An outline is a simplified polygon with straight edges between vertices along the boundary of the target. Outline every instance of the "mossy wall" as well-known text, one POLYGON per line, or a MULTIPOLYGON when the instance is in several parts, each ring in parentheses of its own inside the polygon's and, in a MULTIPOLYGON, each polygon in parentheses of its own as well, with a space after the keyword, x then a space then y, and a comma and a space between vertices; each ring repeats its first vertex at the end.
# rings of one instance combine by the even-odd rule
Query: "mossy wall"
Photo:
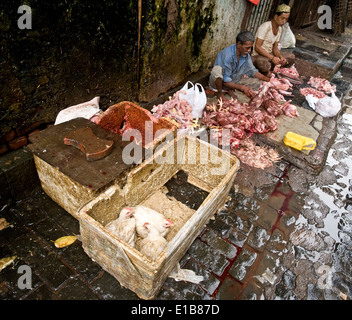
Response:
POLYGON ((236 35, 239 32, 247 2, 246 0, 200 0, 196 1, 178 0, 156 0, 150 2, 144 13, 143 22, 143 44, 141 56, 142 65, 141 70, 141 84, 138 97, 142 101, 149 101, 165 91, 182 83, 191 74, 205 68, 210 68, 213 64, 217 53, 227 46, 235 42, 236 35))
POLYGON ((54 121, 58 112, 68 106, 90 100, 96 96, 100 96, 100 103, 105 108, 121 99, 132 100, 136 98, 137 33, 137 0, 106 0, 102 1, 84 0, 53 0, 49 1, 39 0, 2 0, 0 8, 0 62, 1 66, 0 73, 1 89, 0 100, 0 133, 38 121, 45 122, 54 121), (17 24, 21 14, 17 13, 18 7, 25 4, 32 8, 32 29, 20 29, 17 24))
POLYGON ((247 0, 200 0, 196 1, 178 0, 142 0, 142 9, 140 55, 138 60, 138 0, 68 0, 2 0, 0 13, 0 137, 13 129, 17 129, 35 123, 46 123, 54 121, 58 112, 66 107, 90 100, 96 96, 100 96, 100 106, 103 111, 113 104, 126 100, 143 102, 152 100, 172 88, 183 83, 189 75, 212 65, 219 50, 234 42, 242 21, 247 0), (21 14, 17 13, 18 7, 25 4, 32 8, 32 29, 20 29, 17 24, 21 14))

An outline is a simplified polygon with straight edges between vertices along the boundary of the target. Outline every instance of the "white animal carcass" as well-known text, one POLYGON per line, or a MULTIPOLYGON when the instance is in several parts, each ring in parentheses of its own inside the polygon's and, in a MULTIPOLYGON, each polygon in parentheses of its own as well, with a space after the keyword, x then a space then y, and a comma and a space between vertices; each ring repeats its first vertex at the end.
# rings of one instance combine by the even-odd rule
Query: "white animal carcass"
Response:
POLYGON ((169 229, 174 224, 170 220, 165 218, 162 214, 150 208, 143 206, 139 205, 135 207, 132 207, 133 211, 133 215, 136 221, 136 231, 138 235, 142 238, 148 237, 148 231, 145 227, 145 223, 149 223, 149 227, 157 229, 161 236, 165 236, 168 233, 169 229))
POLYGON ((118 218, 117 219, 112 221, 105 226, 106 229, 117 236, 119 238, 132 246, 136 245, 135 244, 136 230, 136 221, 134 217, 133 216, 134 211, 132 209, 128 208, 124 208, 120 213, 118 218))
POLYGON ((163 251, 166 247, 168 242, 167 241, 159 232, 156 228, 152 227, 147 221, 143 226, 147 235, 140 243, 140 249, 139 251, 148 258, 154 262, 157 258, 163 251))

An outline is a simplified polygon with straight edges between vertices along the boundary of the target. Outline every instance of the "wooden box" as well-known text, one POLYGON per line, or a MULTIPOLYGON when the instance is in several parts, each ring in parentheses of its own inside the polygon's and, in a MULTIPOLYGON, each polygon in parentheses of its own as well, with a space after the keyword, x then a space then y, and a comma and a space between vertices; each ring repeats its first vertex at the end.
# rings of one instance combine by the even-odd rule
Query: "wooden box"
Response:
POLYGON ((123 185, 125 183, 127 172, 137 165, 124 163, 122 156, 123 149, 132 142, 122 140, 121 136, 105 129, 86 119, 82 118, 78 118, 53 126, 32 135, 30 139, 31 143, 26 147, 33 153, 35 164, 42 188, 46 194, 68 212, 76 218, 76 214, 79 209, 113 184, 123 185), (91 128, 94 134, 99 138, 113 141, 114 143, 112 152, 106 157, 97 161, 87 161, 86 156, 82 151, 72 146, 64 145, 64 138, 69 132, 81 128, 91 128))
POLYGON ((149 111, 131 102, 124 101, 108 108, 95 123, 83 118, 77 118, 43 130, 31 136, 28 148, 34 155, 35 164, 43 190, 57 203, 77 219, 76 213, 82 206, 90 201, 111 185, 116 184, 123 188, 126 181, 126 176, 130 170, 143 161, 144 157, 149 157, 157 146, 165 140, 174 138, 177 127, 164 119, 155 119, 149 111), (95 161, 87 161, 85 154, 76 148, 64 144, 64 139, 67 134, 81 128, 90 128, 97 137, 114 142, 111 154, 102 159, 95 161), (142 146, 139 154, 135 155, 132 163, 124 163, 123 152, 126 147, 133 148, 137 142, 142 146), (136 130, 129 135, 122 129, 125 125, 130 130, 136 130), (133 133, 139 133, 138 135, 142 141, 131 141, 136 140, 133 133), (125 132, 127 137, 122 137, 125 132))
MULTIPOLYGON (((142 299, 153 299, 174 267, 184 255, 201 230, 208 222, 211 217, 226 203, 229 192, 239 168, 239 160, 228 152, 220 149, 208 143, 189 136, 179 136, 172 141, 159 146, 152 157, 147 159, 140 165, 129 172, 126 183, 123 188, 116 184, 107 189, 83 207, 77 214, 80 224, 82 243, 85 252, 105 270, 115 277, 121 284, 133 291, 142 299), (133 206, 142 204, 162 213, 174 222, 174 226, 166 237, 168 244, 163 253, 153 262, 139 252, 137 247, 132 247, 104 228, 107 223, 117 218, 121 209, 125 206, 133 206), (180 169, 188 174, 188 182, 208 192, 208 196, 196 211, 188 208, 179 202, 179 209, 166 212, 167 207, 161 199, 164 192, 165 185, 180 169), (149 201, 155 196, 158 201, 149 201)), ((168 200, 174 203, 178 203, 175 199, 168 200)))

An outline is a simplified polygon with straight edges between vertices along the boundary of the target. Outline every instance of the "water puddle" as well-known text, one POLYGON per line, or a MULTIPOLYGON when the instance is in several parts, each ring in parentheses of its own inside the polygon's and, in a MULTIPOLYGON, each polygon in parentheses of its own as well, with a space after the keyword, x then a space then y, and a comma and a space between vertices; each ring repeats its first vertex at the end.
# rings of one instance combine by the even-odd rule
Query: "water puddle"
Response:
POLYGON ((352 124, 352 114, 345 114, 338 120, 338 133, 334 143, 331 148, 327 157, 326 166, 330 168, 336 176, 335 183, 331 184, 319 185, 316 182, 311 188, 311 194, 307 197, 303 210, 309 210, 309 214, 300 215, 296 223, 297 228, 308 228, 320 234, 329 234, 337 243, 341 241, 340 237, 345 236, 341 232, 341 226, 345 225, 343 220, 352 215, 347 212, 346 198, 351 193, 352 177, 352 150, 351 146, 352 124), (326 215, 326 208, 330 211, 326 215))

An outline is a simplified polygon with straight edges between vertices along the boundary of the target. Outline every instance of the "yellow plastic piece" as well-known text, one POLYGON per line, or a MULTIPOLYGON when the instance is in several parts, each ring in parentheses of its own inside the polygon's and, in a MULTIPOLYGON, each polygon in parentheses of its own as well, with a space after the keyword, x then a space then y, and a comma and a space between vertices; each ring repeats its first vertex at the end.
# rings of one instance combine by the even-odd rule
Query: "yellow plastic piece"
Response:
POLYGON ((285 145, 287 145, 298 150, 314 150, 316 146, 316 141, 310 138, 291 132, 287 132, 287 133, 283 141, 285 145))

